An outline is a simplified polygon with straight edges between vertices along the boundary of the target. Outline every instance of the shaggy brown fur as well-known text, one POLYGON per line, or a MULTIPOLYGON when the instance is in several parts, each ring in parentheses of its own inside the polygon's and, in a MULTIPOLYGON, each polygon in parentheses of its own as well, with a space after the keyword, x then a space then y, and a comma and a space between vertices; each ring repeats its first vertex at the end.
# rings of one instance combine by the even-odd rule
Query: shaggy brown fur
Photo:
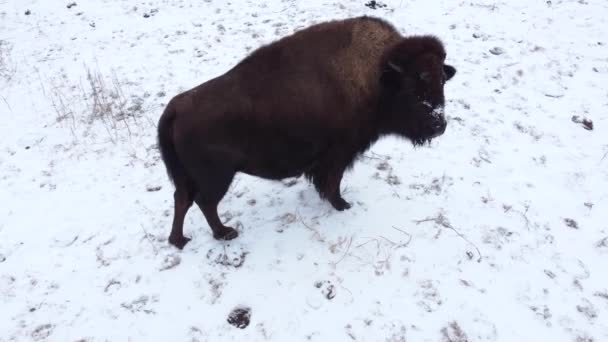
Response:
POLYGON ((415 144, 421 144, 443 133, 446 126, 443 110, 444 99, 443 88, 445 81, 454 75, 456 69, 443 63, 446 55, 440 40, 428 36, 404 38, 388 23, 378 18, 361 17, 315 25, 256 50, 226 73, 174 97, 167 106, 158 124, 159 147, 170 177, 175 185, 175 212, 169 242, 181 249, 190 240, 183 235, 183 220, 193 201, 200 207, 216 239, 234 239, 238 231, 223 225, 218 216, 217 207, 237 171, 269 179, 280 179, 304 174, 315 186, 322 198, 327 199, 338 211, 351 207, 339 194, 343 172, 351 166, 356 158, 382 135, 394 134, 408 138, 415 144))

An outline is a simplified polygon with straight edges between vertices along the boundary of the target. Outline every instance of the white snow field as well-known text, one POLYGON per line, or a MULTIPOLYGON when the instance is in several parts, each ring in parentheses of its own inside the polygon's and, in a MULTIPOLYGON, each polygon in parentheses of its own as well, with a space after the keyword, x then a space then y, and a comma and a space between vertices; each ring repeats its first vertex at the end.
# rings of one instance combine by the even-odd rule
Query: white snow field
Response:
POLYGON ((349 1, 157 0, 140 1, 98 0, 0 0, 0 341, 536 341, 608 342, 608 4, 605 0, 497 1, 405 0, 383 1, 384 6, 365 6, 366 0, 349 1), (353 208, 342 213, 332 209, 303 178, 278 183, 239 174, 220 206, 222 219, 240 230, 238 239, 228 242, 215 241, 199 209, 193 206, 186 219, 185 234, 193 239, 181 252, 167 243, 173 212, 173 190, 156 146, 156 123, 165 105, 173 95, 223 73, 254 49, 316 22, 368 14, 387 19, 405 34, 435 34, 445 42, 449 62, 459 71, 446 86, 448 129, 429 146, 414 149, 408 141, 387 137, 374 145, 345 177, 342 192, 353 208), (235 308, 250 315, 249 325, 227 322, 235 308))

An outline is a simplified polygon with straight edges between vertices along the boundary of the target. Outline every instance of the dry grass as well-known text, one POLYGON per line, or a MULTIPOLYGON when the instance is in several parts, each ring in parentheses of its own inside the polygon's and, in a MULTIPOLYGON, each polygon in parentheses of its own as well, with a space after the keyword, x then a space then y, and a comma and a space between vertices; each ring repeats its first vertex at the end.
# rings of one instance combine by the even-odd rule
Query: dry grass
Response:
POLYGON ((0 40, 0 78, 6 82, 11 81, 16 72, 16 66, 13 62, 11 56, 12 46, 9 42, 4 40, 0 40))
MULTIPOLYGON (((62 87, 51 83, 51 87, 48 95, 56 115, 56 121, 60 123, 66 123, 70 130, 74 138, 77 139, 76 130, 77 126, 75 113, 73 108, 70 104, 72 103, 70 99, 67 98, 67 94, 63 91, 62 87)), ((43 91, 45 92, 43 86, 43 91)))
POLYGON ((121 129, 126 129, 129 138, 132 136, 134 127, 139 127, 140 123, 138 119, 143 113, 143 99, 136 97, 127 98, 123 90, 122 85, 115 72, 112 71, 111 77, 105 78, 99 70, 92 70, 85 65, 87 82, 85 87, 81 86, 82 92, 86 100, 88 113, 91 121, 100 120, 103 124, 109 136, 114 143, 118 140, 121 129), (109 78, 109 84, 105 81, 109 78))
POLYGON ((146 111, 144 107, 144 97, 132 95, 128 97, 123 88, 124 82, 120 80, 113 70, 109 76, 104 74, 97 68, 91 68, 84 64, 85 75, 78 84, 72 84, 68 77, 64 75, 58 79, 50 79, 45 82, 39 77, 43 91, 50 101, 55 112, 57 122, 65 123, 76 140, 83 135, 87 135, 89 131, 96 123, 100 123, 111 142, 115 144, 125 139, 130 139, 135 132, 140 132, 144 130, 141 119, 146 111), (45 84, 50 85, 49 92, 45 88, 45 84))

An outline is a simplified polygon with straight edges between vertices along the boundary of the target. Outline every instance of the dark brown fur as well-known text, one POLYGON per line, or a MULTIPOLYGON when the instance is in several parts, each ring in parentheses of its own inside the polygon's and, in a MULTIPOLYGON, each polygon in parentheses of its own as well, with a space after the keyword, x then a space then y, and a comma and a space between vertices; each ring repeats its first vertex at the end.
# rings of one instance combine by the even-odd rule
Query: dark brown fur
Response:
POLYGON ((239 172, 275 180, 304 174, 315 186, 322 198, 327 199, 338 211, 351 207, 340 195, 340 184, 344 171, 353 165, 354 160, 382 135, 395 134, 408 138, 415 144, 421 144, 445 131, 445 120, 438 109, 444 108, 443 85, 456 72, 453 67, 444 65, 445 52, 439 39, 429 36, 404 38, 387 22, 375 18, 361 17, 315 25, 256 50, 226 73, 174 97, 167 106, 158 124, 159 147, 169 175, 175 186, 175 214, 169 242, 181 249, 190 240, 183 235, 183 222, 187 211, 194 201, 200 207, 216 239, 234 239, 238 234, 234 229, 223 225, 218 217, 217 206, 227 190, 235 174, 239 172))

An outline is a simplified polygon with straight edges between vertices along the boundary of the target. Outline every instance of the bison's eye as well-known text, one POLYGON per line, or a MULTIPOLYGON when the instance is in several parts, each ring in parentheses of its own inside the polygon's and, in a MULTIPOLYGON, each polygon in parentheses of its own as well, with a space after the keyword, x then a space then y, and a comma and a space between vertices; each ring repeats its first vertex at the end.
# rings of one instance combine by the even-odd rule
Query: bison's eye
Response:
POLYGON ((425 72, 421 72, 419 75, 420 80, 421 80, 428 83, 431 81, 431 73, 427 71, 423 71, 425 72))

